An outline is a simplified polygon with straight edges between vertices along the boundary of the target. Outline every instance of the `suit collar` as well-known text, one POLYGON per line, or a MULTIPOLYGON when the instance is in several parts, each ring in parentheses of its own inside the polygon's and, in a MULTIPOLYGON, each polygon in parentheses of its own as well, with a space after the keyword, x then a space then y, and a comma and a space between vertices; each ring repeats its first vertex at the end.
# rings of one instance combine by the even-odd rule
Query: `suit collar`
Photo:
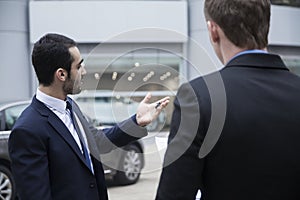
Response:
POLYGON ((45 104, 35 98, 37 97, 35 95, 32 100, 31 106, 36 110, 43 116, 47 117, 49 123, 53 128, 66 142, 80 159, 86 166, 86 163, 82 153, 78 146, 76 142, 67 128, 63 122, 59 119, 57 115, 50 110, 45 104))
POLYGON ((43 103, 48 107, 57 111, 61 113, 65 113, 66 105, 66 101, 50 96, 39 90, 39 88, 38 87, 36 94, 36 99, 43 103))
POLYGON ((288 70, 284 63, 280 57, 280 56, 272 54, 253 53, 249 54, 244 54, 237 57, 228 62, 225 68, 230 67, 238 66, 253 67, 260 68, 279 69, 288 70))
POLYGON ((52 112, 47 106, 36 98, 36 96, 34 96, 31 103, 31 106, 36 110, 43 116, 49 116, 52 112))

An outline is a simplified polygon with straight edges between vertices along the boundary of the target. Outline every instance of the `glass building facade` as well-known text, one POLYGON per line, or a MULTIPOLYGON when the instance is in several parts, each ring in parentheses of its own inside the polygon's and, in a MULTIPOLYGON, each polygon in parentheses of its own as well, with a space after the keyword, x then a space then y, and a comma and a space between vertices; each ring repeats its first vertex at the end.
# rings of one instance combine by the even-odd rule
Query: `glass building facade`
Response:
POLYGON ((271 0, 271 3, 275 5, 280 5, 289 6, 296 7, 300 7, 300 0, 271 0))
MULTIPOLYGON (((87 1, 67 0, 63 1, 39 0, 31 1, 0 1, 0 11, 2 19, 0 23, 1 59, 3 64, 0 69, 2 76, 0 80, 1 90, 8 94, 0 99, 0 103, 8 101, 26 99, 31 98, 36 91, 37 83, 30 61, 30 54, 33 42, 38 38, 30 39, 35 34, 41 36, 40 32, 33 31, 34 21, 42 17, 31 17, 30 4, 41 3, 47 8, 43 14, 49 9, 49 2, 62 5, 68 3, 73 4, 60 12, 65 16, 64 20, 49 21, 57 15, 58 9, 52 9, 51 18, 42 18, 48 28, 53 25, 63 28, 62 33, 75 26, 75 31, 71 31, 69 36, 77 40, 94 33, 93 29, 98 27, 99 33, 105 32, 109 35, 116 29, 122 31, 125 26, 134 21, 131 25, 144 25, 145 18, 143 18, 150 9, 149 5, 137 7, 132 10, 127 10, 130 3, 137 4, 143 2, 158 4, 163 2, 168 8, 156 15, 156 11, 162 7, 157 6, 148 18, 149 26, 155 26, 161 22, 172 9, 170 5, 175 2, 183 2, 187 4, 187 12, 175 19, 176 15, 162 23, 176 27, 182 16, 187 16, 187 21, 183 26, 187 29, 186 33, 187 41, 170 41, 163 34, 156 37, 161 40, 156 42, 143 40, 133 42, 131 37, 128 41, 114 42, 103 42, 103 40, 96 40, 90 41, 82 40, 78 42, 80 50, 84 58, 88 72, 84 89, 129 91, 133 89, 137 91, 176 91, 180 84, 202 74, 193 69, 193 66, 189 65, 188 61, 195 61, 201 68, 206 66, 205 59, 199 53, 199 49, 193 49, 193 45, 203 48, 218 67, 222 67, 215 55, 209 42, 205 20, 202 13, 204 0, 170 1, 151 0, 119 1, 103 1, 95 0, 87 1), (79 19, 89 15, 93 6, 85 7, 94 2, 112 2, 123 3, 123 7, 117 5, 109 10, 98 10, 99 15, 81 21, 80 27, 64 23, 67 17, 79 19), (84 3, 84 8, 74 11, 74 6, 80 3, 84 3), (10 77, 5 74, 14 74, 14 80, 20 80, 12 82, 10 77), (124 11, 124 15, 114 18, 118 14, 124 11), (84 28, 86 24, 93 24, 88 28, 84 28), (130 21, 124 17, 131 16, 130 21), (107 12, 104 19, 101 15, 107 12), (150 20, 154 17, 158 20, 150 20), (80 15, 73 14, 80 13, 80 15), (14 73, 16 71, 21 73, 14 73)), ((272 18, 272 29, 270 33, 270 44, 268 48, 270 52, 280 54, 290 69, 300 76, 300 41, 299 37, 300 31, 297 21, 300 16, 300 0, 272 0, 273 7, 272 18)), ((137 38, 143 34, 136 34, 137 38)))

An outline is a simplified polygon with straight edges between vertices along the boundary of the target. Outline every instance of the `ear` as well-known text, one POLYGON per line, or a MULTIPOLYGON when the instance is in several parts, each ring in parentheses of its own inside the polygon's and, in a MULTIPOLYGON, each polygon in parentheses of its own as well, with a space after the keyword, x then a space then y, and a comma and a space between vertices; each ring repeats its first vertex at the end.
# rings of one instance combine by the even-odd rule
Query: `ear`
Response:
POLYGON ((61 68, 60 68, 56 70, 55 75, 56 78, 61 81, 65 81, 67 78, 67 71, 65 69, 61 68))
POLYGON ((218 42, 220 37, 219 38, 218 26, 215 22, 211 21, 207 21, 207 25, 210 38, 213 43, 214 43, 218 42))

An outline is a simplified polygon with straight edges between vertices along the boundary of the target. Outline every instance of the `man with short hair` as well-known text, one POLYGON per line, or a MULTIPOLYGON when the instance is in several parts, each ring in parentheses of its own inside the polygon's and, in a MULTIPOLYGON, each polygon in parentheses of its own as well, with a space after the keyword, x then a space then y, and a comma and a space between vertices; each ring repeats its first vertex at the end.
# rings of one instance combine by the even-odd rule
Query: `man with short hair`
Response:
POLYGON ((300 130, 299 126, 300 112, 300 78, 289 71, 279 56, 267 52, 269 25, 270 27, 270 0, 205 0, 204 11, 211 43, 217 56, 224 65, 223 69, 205 76, 197 78, 182 85, 179 89, 175 100, 168 147, 165 155, 164 164, 157 193, 156 200, 194 200, 198 190, 201 190, 201 199, 210 200, 295 200, 300 199, 299 187, 300 183, 300 130))
POLYGON ((147 131, 144 127, 157 117, 161 111, 169 103, 169 97, 165 97, 158 102, 149 104, 150 94, 146 96, 137 109, 137 114, 109 129, 103 130, 98 130, 89 124, 77 105, 68 95, 77 94, 81 91, 82 79, 86 72, 80 52, 75 41, 65 36, 57 34, 47 34, 34 44, 32 55, 32 62, 39 82, 39 86, 31 104, 27 107, 18 119, 9 137, 9 151, 12 170, 18 194, 20 200, 108 200, 103 168, 99 157, 101 153, 106 153, 147 135, 147 131))

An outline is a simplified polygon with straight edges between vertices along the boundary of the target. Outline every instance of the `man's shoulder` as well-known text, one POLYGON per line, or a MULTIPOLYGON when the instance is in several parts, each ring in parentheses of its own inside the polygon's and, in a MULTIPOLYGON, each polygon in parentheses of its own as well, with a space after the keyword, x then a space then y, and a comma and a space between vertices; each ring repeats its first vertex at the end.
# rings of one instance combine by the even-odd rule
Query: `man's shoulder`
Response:
POLYGON ((30 104, 21 114, 16 121, 16 122, 12 130, 19 128, 35 129, 35 128, 40 127, 42 122, 41 118, 42 118, 39 112, 30 104))
POLYGON ((208 90, 213 84, 214 86, 217 84, 222 84, 223 82, 222 74, 224 69, 220 69, 222 70, 215 71, 205 75, 197 77, 185 83, 183 83, 181 87, 189 88, 193 88, 195 90, 208 90))
POLYGON ((220 97, 224 100, 225 92, 225 86, 223 78, 223 71, 225 70, 223 67, 223 69, 207 74, 203 76, 200 76, 182 84, 178 90, 177 96, 178 98, 187 99, 190 101, 193 99, 203 102, 210 102, 211 98, 220 97))

